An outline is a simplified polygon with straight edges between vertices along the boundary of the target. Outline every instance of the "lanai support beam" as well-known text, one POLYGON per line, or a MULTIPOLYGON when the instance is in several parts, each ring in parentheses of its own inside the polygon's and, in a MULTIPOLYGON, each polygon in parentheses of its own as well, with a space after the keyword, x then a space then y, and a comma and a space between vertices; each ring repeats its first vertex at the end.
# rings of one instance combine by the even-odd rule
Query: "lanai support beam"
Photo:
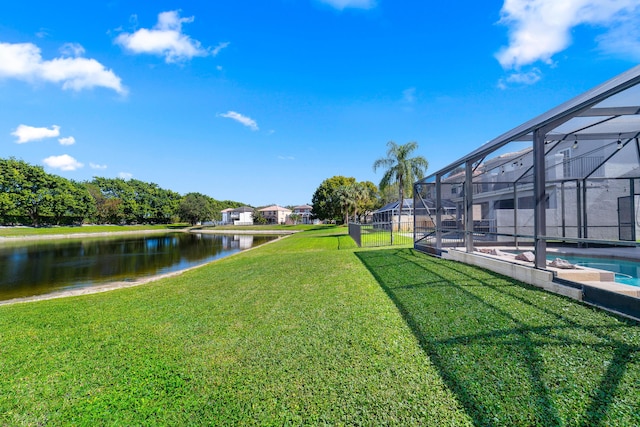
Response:
POLYGON ((534 186, 534 198, 535 202, 534 211, 534 236, 535 258, 535 267, 539 269, 546 269, 546 191, 545 162, 545 132, 543 128, 536 128, 533 133, 533 158, 534 186))
POLYGON ((465 231, 465 238, 466 250, 469 254, 473 253, 473 181, 473 161, 467 160, 465 167, 465 225, 464 223, 465 231))
POLYGON ((435 203, 436 207, 436 221, 435 225, 436 231, 436 248, 438 251, 442 249, 442 215, 443 211, 442 200, 442 191, 441 187, 442 183, 442 175, 436 175, 436 199, 435 203))

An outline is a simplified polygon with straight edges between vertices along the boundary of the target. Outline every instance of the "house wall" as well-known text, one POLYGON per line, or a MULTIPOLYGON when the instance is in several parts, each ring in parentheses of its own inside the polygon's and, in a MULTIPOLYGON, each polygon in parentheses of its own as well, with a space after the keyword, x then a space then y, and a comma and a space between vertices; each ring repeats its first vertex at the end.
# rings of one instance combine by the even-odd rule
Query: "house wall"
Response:
POLYGON ((234 225, 253 225, 253 213, 251 212, 242 212, 238 213, 238 219, 234 221, 234 225))

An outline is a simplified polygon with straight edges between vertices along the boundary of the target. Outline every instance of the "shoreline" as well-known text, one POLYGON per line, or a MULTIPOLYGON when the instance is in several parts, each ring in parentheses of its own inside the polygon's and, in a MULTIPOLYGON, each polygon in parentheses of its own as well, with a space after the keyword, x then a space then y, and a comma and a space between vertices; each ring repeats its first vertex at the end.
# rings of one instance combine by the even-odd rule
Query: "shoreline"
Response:
MULTIPOLYGON (((31 296, 14 298, 6 300, 0 300, 0 306, 10 305, 70 297, 101 293, 143 285, 163 279, 180 275, 186 272, 206 266, 273 243, 294 233, 281 234, 282 235, 275 239, 253 247, 236 252, 222 258, 219 258, 199 265, 168 273, 158 274, 129 281, 119 281, 107 282, 102 284, 56 291, 44 294, 31 296)), ((146 233, 142 231, 122 232, 105 233, 108 235, 117 234, 146 233)), ((160 231, 165 232, 164 230, 146 230, 153 233, 160 231)), ((84 233, 90 236, 101 233, 84 233)), ((22 236, 25 237, 47 237, 45 236, 22 236)), ((223 234, 244 234, 242 233, 229 233, 223 234)), ((251 233, 254 234, 267 234, 265 233, 251 233)), ((16 238, 11 238, 8 240, 16 240, 16 238)), ((68 236, 78 236, 74 234, 68 236)), ((28 240, 36 240, 34 239, 25 239, 28 240)))
POLYGON ((242 230, 238 229, 234 230, 212 230, 206 229, 202 230, 198 229, 177 229, 173 230, 169 229, 158 229, 154 230, 139 230, 94 232, 59 234, 29 235, 21 236, 0 236, 0 244, 7 242, 12 242, 38 240, 51 240, 96 237, 106 237, 113 236, 169 233, 192 233, 215 234, 240 235, 288 235, 297 233, 304 230, 242 230))

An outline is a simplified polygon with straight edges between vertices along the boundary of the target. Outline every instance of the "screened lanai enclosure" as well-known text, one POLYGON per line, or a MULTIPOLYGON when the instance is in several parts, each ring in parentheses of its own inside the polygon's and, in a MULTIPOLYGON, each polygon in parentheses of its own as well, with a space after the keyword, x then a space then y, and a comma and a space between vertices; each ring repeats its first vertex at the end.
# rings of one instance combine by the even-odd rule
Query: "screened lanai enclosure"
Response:
POLYGON ((564 245, 584 248, 598 246, 636 246, 640 234, 640 71, 638 66, 492 140, 446 167, 414 184, 414 245, 418 249, 438 255, 454 247, 470 252, 479 246, 530 246, 535 255, 534 268, 545 269, 548 245, 564 245))
POLYGON ((535 249, 537 267, 544 267, 546 244, 558 242, 576 245, 602 244, 635 246, 640 232, 640 65, 498 137, 457 161, 414 184, 414 240, 416 248, 436 253, 444 248, 463 246, 470 250, 476 245, 491 243, 509 244, 530 243, 535 249))

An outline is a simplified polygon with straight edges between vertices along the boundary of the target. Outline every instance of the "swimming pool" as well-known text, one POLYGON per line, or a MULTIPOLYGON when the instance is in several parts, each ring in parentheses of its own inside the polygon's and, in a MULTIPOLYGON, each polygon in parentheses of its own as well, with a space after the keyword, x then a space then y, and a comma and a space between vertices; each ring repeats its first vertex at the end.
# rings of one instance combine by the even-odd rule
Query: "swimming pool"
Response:
POLYGON ((615 282, 640 287, 640 262, 607 258, 599 258, 574 256, 561 254, 556 254, 547 256, 549 261, 558 258, 566 259, 570 263, 591 268, 610 271, 615 273, 615 282))

